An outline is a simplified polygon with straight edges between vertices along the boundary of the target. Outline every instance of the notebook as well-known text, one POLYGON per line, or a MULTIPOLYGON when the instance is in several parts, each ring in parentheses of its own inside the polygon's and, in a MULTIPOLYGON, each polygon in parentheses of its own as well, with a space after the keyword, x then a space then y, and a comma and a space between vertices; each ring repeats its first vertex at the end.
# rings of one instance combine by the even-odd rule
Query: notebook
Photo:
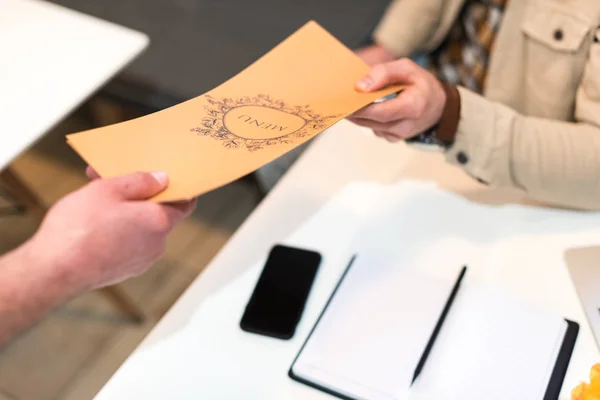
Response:
POLYGON ((357 256, 349 265, 319 318, 290 368, 289 375, 295 380, 344 399, 400 400, 408 399, 485 400, 544 400, 557 399, 578 332, 578 324, 516 298, 498 288, 469 283, 468 273, 460 286, 418 377, 413 381, 415 371, 456 282, 445 280, 371 256, 357 256))

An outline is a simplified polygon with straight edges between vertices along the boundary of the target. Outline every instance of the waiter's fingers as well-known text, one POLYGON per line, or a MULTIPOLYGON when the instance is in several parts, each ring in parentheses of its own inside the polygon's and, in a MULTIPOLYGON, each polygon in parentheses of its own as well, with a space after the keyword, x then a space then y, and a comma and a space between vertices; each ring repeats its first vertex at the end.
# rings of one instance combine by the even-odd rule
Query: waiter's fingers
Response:
POLYGON ((98 173, 90 166, 89 165, 86 169, 86 175, 87 175, 89 179, 93 180, 100 179, 100 177, 98 173))

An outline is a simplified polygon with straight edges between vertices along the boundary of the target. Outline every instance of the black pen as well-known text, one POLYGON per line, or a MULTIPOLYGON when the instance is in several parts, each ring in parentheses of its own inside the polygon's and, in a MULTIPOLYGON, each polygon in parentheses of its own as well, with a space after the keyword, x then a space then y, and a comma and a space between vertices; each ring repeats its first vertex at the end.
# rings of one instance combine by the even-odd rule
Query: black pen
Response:
POLYGON ((455 298, 461 283, 466 273, 467 267, 463 266, 456 282, 445 305, 440 317, 438 320, 436 325, 424 351, 415 370, 411 384, 411 387, 421 372, 434 344, 443 324, 455 298))

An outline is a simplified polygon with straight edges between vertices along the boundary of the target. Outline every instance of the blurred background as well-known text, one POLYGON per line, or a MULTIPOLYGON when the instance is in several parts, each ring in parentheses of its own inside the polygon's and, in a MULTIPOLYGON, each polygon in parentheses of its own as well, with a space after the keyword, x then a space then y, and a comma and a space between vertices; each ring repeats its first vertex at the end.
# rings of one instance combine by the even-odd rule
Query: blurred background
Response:
POLYGON ((371 33, 390 0, 305 0, 301 1, 283 0, 124 0, 85 1, 77 0, 53 0, 58 4, 149 34, 151 42, 149 49, 136 60, 131 65, 121 76, 105 89, 106 93, 151 110, 161 109, 206 92, 239 72, 309 20, 314 19, 349 47, 355 48, 369 42, 371 33))
MULTIPOLYGON (((56 200, 87 182, 84 172, 85 165, 65 143, 64 134, 118 122, 160 110, 204 93, 237 73, 312 18, 353 49, 369 43, 371 33, 390 0, 56 0, 57 4, 143 32, 151 38, 149 48, 121 73, 12 164, 13 168, 45 205, 52 205, 56 200)), ((249 176, 200 198, 195 214, 171 234, 166 255, 146 274, 121 285, 127 303, 145 316, 144 322, 138 322, 122 311, 118 299, 93 292, 76 299, 57 310, 0 352, 0 400, 91 399, 160 318, 203 269, 260 201, 269 188, 258 184, 256 176, 249 176)), ((22 244, 34 232, 40 220, 33 214, 9 212, 0 215, 0 254, 22 244)), ((6 210, 11 203, 0 196, 0 210, 6 210)))

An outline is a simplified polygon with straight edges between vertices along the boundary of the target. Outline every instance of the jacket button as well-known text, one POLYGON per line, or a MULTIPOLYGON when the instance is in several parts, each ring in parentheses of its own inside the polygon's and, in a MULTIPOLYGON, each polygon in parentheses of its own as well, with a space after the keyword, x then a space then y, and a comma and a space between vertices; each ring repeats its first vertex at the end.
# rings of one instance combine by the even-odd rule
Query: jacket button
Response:
POLYGON ((465 153, 461 151, 457 153, 456 158, 459 163, 463 165, 467 164, 469 160, 468 156, 465 153))
POLYGON ((564 35, 562 29, 559 28, 554 31, 554 39, 558 41, 560 41, 562 40, 564 35))

